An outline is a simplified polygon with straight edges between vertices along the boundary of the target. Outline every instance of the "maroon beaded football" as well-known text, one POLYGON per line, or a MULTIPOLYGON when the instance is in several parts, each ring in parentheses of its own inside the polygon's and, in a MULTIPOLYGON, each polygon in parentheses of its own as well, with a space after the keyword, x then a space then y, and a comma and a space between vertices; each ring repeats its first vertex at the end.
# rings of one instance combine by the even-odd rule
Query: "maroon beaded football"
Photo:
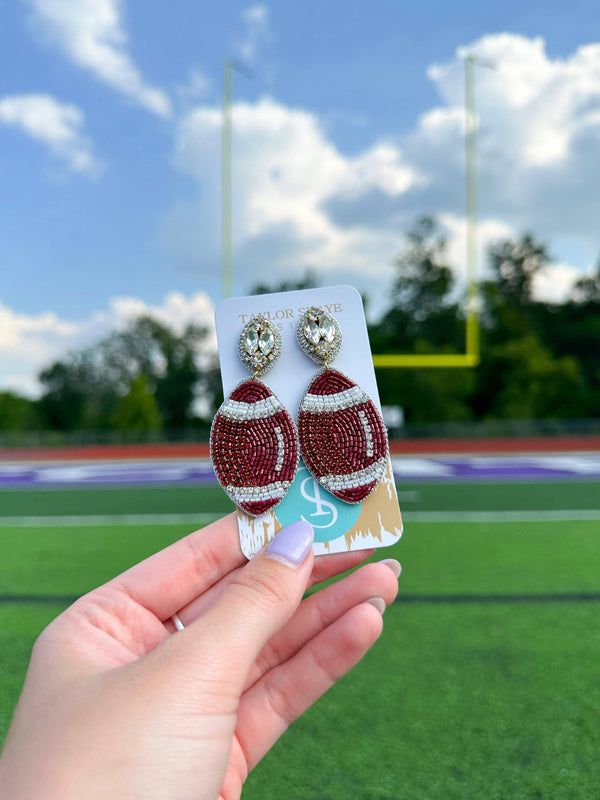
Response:
POLYGON ((361 387, 337 370, 325 369, 318 373, 309 386, 300 405, 298 426, 301 454, 308 469, 322 486, 342 501, 349 503, 359 503, 373 491, 385 472, 388 450, 387 432, 382 419, 373 402, 361 387))
POLYGON ((256 516, 266 512, 280 502, 291 484, 296 470, 298 458, 298 442, 293 420, 280 401, 265 384, 257 380, 247 380, 237 386, 220 407, 213 421, 210 439, 211 456, 216 475, 226 492, 237 505, 249 515, 256 516))

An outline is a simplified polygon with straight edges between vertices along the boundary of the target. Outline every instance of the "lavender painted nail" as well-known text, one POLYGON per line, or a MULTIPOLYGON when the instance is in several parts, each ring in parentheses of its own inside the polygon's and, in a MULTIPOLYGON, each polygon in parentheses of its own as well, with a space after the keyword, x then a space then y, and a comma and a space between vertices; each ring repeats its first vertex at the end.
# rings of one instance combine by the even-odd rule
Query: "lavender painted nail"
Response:
POLYGON ((386 609, 386 604, 384 599, 380 597, 374 597, 365 601, 365 602, 374 606, 378 610, 381 615, 383 615, 386 609))
POLYGON ((313 545, 314 533, 312 526, 304 521, 298 521, 285 526, 273 539, 269 544, 265 552, 266 556, 277 560, 294 569, 302 563, 313 545))
POLYGON ((394 574, 398 579, 401 573, 401 564, 395 559, 384 559, 379 563, 385 564, 394 574))

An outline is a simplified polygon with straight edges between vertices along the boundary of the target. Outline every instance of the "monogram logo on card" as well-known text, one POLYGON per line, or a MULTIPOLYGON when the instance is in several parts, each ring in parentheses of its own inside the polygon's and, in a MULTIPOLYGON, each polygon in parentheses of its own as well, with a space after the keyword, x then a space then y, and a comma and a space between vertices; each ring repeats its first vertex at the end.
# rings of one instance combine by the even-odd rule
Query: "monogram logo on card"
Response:
POLYGON ((315 542, 329 542, 346 533, 357 521, 361 511, 362 503, 352 505, 342 502, 322 488, 305 466, 301 466, 287 494, 277 508, 277 517, 282 526, 301 518, 313 526, 315 534, 315 542))
POLYGON ((336 505, 321 496, 321 488, 316 480, 310 474, 306 477, 304 477, 300 485, 301 494, 304 499, 314 504, 315 510, 309 516, 309 520, 302 516, 302 519, 311 523, 314 528, 328 528, 336 523, 338 516, 336 505), (326 518, 322 525, 317 523, 317 518, 326 518))

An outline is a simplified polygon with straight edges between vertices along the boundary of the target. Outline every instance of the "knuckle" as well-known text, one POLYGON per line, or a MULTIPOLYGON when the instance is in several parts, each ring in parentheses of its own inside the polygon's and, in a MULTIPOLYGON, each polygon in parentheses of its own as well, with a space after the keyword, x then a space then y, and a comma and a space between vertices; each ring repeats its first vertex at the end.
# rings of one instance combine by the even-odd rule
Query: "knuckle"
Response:
POLYGON ((317 624, 321 629, 327 628, 335 618, 335 612, 332 608, 332 604, 329 595, 324 592, 317 592, 314 596, 313 607, 316 618, 317 624))
POLYGON ((195 535, 190 534, 183 540, 187 548, 189 554, 190 562, 196 578, 199 582, 206 581, 207 575, 212 577, 218 575, 221 567, 218 556, 211 547, 207 547, 200 543, 195 535))
POLYGON ((299 687, 295 685, 278 669, 276 673, 268 676, 265 682, 265 696, 272 711, 279 719, 283 723, 283 727, 286 728, 293 722, 297 715, 293 712, 294 705, 298 701, 299 693, 299 687))
POLYGON ((280 607, 290 602, 290 593, 288 588, 282 580, 271 574, 266 575, 248 571, 243 571, 235 581, 243 592, 248 602, 261 610, 267 610, 276 607, 280 607))

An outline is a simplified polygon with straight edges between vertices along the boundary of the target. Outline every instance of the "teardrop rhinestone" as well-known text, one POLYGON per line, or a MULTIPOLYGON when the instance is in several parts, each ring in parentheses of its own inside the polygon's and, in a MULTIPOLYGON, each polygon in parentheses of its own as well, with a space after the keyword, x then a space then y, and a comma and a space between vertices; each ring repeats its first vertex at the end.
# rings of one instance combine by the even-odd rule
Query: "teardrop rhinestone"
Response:
POLYGON ((321 337, 324 341, 328 343, 332 343, 335 337, 335 327, 333 321, 327 313, 320 321, 320 329, 321 337))
POLYGON ((271 352, 273 348, 275 343, 275 339, 273 334, 271 330, 267 329, 262 329, 258 335, 258 347, 263 354, 267 355, 271 352))
POLYGON ((316 346, 319 342, 321 337, 320 328, 318 321, 314 319, 308 319, 304 327, 304 331, 305 335, 309 342, 316 346))
POLYGON ((255 353, 259 346, 259 335, 258 331, 255 327, 251 327, 247 332, 245 339, 245 346, 249 353, 255 353))

